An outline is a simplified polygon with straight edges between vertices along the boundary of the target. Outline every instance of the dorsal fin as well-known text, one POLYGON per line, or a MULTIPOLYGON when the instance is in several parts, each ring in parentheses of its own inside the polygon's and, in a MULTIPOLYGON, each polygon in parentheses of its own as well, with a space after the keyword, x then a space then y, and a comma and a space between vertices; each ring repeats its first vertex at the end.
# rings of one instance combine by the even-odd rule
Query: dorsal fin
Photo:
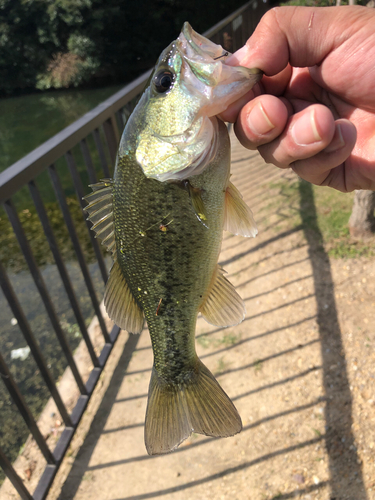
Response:
POLYGON ((113 219, 113 204, 112 200, 113 182, 111 179, 103 179, 98 183, 90 185, 93 191, 93 192, 83 198, 90 203, 85 207, 85 211, 89 214, 88 218, 93 224, 91 229, 95 231, 95 237, 100 238, 103 245, 106 246, 108 251, 114 253, 116 249, 113 219))
POLYGON ((251 210, 242 199, 242 196, 236 187, 230 182, 226 190, 225 199, 224 229, 234 234, 249 237, 255 237, 258 232, 251 210))
POLYGON ((246 311, 243 301, 236 291, 234 287, 224 276, 225 272, 218 264, 213 276, 212 281, 203 303, 200 308, 202 315, 207 322, 216 326, 233 326, 243 321, 246 311))
POLYGON ((118 262, 117 260, 112 266, 105 290, 104 297, 104 304, 109 317, 122 329, 127 331, 130 333, 139 333, 142 331, 144 322, 144 316, 142 311, 137 304, 127 284, 118 262))

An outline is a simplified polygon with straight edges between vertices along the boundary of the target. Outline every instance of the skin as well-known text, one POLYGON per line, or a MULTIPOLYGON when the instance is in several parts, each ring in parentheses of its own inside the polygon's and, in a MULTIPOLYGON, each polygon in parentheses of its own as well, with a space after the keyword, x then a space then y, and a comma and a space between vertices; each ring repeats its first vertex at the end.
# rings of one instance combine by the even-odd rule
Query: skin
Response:
POLYGON ((221 116, 228 121, 235 122, 235 131, 241 143, 249 149, 258 149, 265 161, 281 168, 291 167, 300 177, 314 184, 332 187, 343 192, 349 192, 358 189, 375 190, 375 94, 374 90, 375 74, 375 9, 356 6, 344 7, 313 8, 303 7, 281 7, 272 9, 263 17, 254 33, 244 46, 227 60, 227 64, 259 68, 267 75, 248 94, 228 108, 221 116))

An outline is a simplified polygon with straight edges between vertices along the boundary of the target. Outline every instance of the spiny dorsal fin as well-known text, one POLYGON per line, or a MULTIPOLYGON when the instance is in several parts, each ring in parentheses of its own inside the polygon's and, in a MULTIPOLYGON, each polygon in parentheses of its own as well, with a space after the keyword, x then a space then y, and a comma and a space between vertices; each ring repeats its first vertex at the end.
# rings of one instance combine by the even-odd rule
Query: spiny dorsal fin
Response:
POLYGON ((246 311, 243 301, 236 291, 234 287, 224 276, 225 271, 218 265, 214 273, 211 284, 203 303, 200 308, 200 312, 207 322, 214 325, 223 327, 236 325, 243 321, 246 311))
POLYGON ((242 199, 242 196, 235 186, 230 181, 226 190, 225 199, 224 229, 234 234, 249 237, 255 237, 258 232, 251 210, 242 199))
POLYGON ((115 240, 113 218, 112 186, 113 181, 110 179, 104 179, 98 183, 90 185, 93 191, 93 192, 84 198, 90 204, 85 207, 85 211, 89 214, 88 218, 93 224, 91 229, 95 231, 96 235, 94 236, 101 239, 101 243, 106 246, 108 251, 114 253, 116 249, 115 240))
POLYGON ((171 452, 194 432, 213 437, 228 437, 239 433, 242 429, 241 419, 234 405, 207 368, 198 358, 190 378, 181 384, 167 384, 159 378, 155 368, 153 368, 150 382, 145 423, 145 442, 148 454, 153 455, 171 452))
POLYGON ((112 266, 105 290, 104 298, 104 302, 108 315, 120 328, 129 332, 130 333, 139 333, 143 330, 144 318, 143 313, 136 303, 127 283, 117 260, 112 266))

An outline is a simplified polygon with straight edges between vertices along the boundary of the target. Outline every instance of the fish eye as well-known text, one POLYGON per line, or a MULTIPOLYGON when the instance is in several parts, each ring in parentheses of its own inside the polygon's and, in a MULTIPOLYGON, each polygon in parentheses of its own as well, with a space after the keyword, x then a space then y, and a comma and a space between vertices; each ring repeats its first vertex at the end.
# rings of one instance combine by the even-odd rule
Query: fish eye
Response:
POLYGON ((153 80, 154 85, 155 89, 158 93, 164 93, 169 90, 172 86, 174 81, 174 74, 169 70, 160 70, 155 76, 153 80))

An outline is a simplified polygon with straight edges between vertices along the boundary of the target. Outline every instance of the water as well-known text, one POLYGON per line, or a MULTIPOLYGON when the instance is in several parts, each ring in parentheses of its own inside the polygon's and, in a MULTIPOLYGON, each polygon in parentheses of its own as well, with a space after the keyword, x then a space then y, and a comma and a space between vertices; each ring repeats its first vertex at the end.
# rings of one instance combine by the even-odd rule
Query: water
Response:
POLYGON ((111 86, 99 89, 55 91, 9 98, 0 100, 0 172, 8 167, 80 117, 119 90, 123 86, 111 86))

